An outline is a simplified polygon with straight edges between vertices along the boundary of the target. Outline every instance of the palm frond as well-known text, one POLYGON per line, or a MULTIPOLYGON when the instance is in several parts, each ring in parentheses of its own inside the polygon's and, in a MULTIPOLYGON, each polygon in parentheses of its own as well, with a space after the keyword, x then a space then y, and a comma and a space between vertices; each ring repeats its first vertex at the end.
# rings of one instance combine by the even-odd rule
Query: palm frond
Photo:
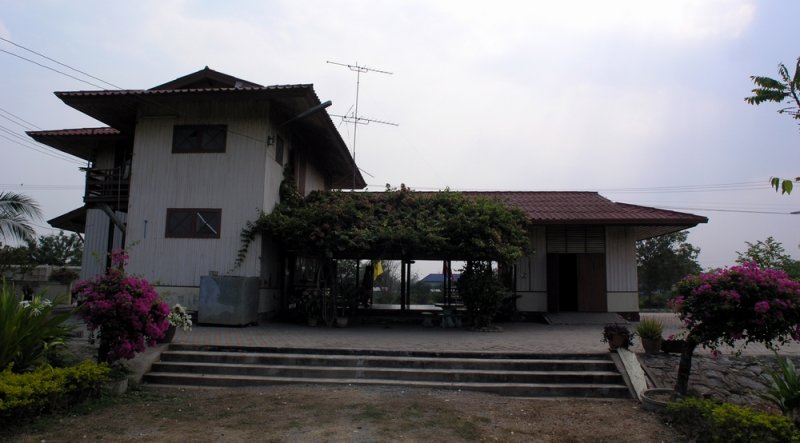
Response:
POLYGON ((20 194, 8 192, 0 192, 0 238, 23 240, 31 238, 35 235, 35 231, 30 222, 36 220, 41 220, 42 216, 42 212, 38 205, 34 200, 27 196, 20 194))

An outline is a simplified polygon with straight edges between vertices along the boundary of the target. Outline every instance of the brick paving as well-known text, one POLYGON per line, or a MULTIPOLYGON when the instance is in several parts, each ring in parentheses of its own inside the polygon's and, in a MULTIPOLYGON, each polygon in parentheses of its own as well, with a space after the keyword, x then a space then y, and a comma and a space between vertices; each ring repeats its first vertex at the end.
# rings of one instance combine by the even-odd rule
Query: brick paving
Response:
MULTIPOLYGON (((377 324, 353 325, 343 328, 314 327, 276 322, 263 322, 257 326, 239 327, 209 326, 195 326, 191 332, 178 331, 172 343, 184 344, 260 346, 298 348, 325 348, 387 350, 431 351, 521 352, 553 354, 564 353, 596 353, 607 352, 607 345, 601 342, 602 325, 549 325, 534 323, 501 323, 502 332, 475 332, 462 329, 446 329, 404 324, 381 325, 377 324)), ((642 317, 658 318, 665 326, 664 337, 680 332, 680 323, 673 313, 643 313, 642 317)), ((743 353, 747 355, 757 355, 772 354, 762 345, 750 345, 743 353)), ((800 355, 800 343, 794 343, 781 349, 781 354, 800 355)), ((632 351, 643 352, 637 339, 632 351)), ((698 349, 696 353, 707 353, 706 349, 698 349)))

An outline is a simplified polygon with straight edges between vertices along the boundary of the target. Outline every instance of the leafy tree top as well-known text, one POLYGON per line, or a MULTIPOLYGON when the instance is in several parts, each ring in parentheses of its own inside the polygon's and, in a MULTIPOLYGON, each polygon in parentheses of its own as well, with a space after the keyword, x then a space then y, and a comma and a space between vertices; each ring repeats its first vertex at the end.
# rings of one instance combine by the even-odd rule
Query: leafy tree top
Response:
POLYGON ((269 214, 263 214, 242 232, 242 248, 239 252, 238 261, 243 260, 249 244, 257 233, 270 234, 275 240, 289 251, 305 255, 338 258, 427 258, 492 260, 510 262, 524 255, 528 246, 528 220, 521 211, 508 207, 498 200, 479 197, 468 197, 456 192, 416 193, 403 186, 398 190, 388 189, 381 193, 326 192, 314 191, 305 198, 287 198, 282 192, 282 202, 269 214))
POLYGON ((754 262, 763 268, 770 268, 782 270, 788 274, 791 278, 800 279, 800 261, 792 259, 786 252, 782 244, 770 236, 765 241, 759 240, 755 243, 747 242, 746 240, 747 249, 744 253, 736 251, 737 257, 736 262, 742 264, 750 262, 754 262))

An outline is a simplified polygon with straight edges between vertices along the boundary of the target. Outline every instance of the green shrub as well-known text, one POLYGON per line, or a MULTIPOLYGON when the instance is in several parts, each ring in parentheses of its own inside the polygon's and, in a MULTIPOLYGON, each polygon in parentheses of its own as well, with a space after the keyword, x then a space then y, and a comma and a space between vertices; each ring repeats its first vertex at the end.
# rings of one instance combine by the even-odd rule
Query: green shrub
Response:
POLYGON ((462 299, 473 327, 488 327, 499 311, 508 292, 503 286, 496 274, 492 269, 490 261, 467 261, 457 282, 458 294, 462 299))
POLYGON ((663 329, 663 325, 658 320, 651 318, 643 318, 639 323, 636 328, 636 332, 641 338, 655 340, 662 338, 663 329))
POLYGON ((764 399, 772 402, 779 407, 783 414, 788 417, 793 417, 800 409, 800 377, 793 362, 789 359, 785 357, 780 357, 775 353, 778 369, 766 368, 771 380, 771 384, 766 393, 761 395, 764 399))
POLYGON ((12 288, 3 280, 0 290, 0 370, 4 369, 11 365, 14 371, 21 372, 45 362, 48 352, 59 346, 63 345, 69 333, 72 328, 63 323, 71 316, 71 312, 55 313, 53 311, 58 301, 52 303, 43 297, 41 293, 36 295, 31 301, 18 302, 12 288))
POLYGON ((746 407, 727 403, 720 404, 712 401, 694 398, 688 398, 676 403, 672 403, 667 406, 667 412, 676 428, 682 431, 691 439, 701 442, 747 443, 754 442, 766 443, 771 442, 800 442, 800 435, 796 431, 790 419, 784 416, 757 411, 746 407))
POLYGON ((12 420, 34 416, 58 410, 63 410, 72 405, 80 402, 91 396, 98 396, 102 386, 108 379, 109 367, 104 364, 99 365, 89 361, 85 361, 79 365, 67 368, 41 368, 35 371, 18 374, 13 372, 9 368, 0 373, 0 423, 6 423, 12 420))

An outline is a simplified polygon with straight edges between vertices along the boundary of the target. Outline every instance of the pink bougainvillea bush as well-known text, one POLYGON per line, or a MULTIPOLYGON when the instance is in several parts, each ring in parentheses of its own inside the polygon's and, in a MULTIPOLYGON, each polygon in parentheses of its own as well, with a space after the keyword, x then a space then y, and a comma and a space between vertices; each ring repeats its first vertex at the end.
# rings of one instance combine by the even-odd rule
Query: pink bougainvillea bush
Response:
POLYGON ((686 347, 681 359, 676 388, 677 392, 686 393, 693 350, 699 345, 715 350, 722 345, 734 346, 757 342, 762 343, 769 349, 774 349, 793 340, 800 340, 800 282, 793 280, 783 271, 772 269, 760 269, 756 263, 747 263, 742 265, 686 277, 677 284, 676 296, 672 301, 673 308, 679 315, 687 330, 686 347))
POLYGON ((111 258, 112 265, 105 275, 98 276, 93 279, 78 282, 74 287, 73 292, 79 303, 78 311, 91 331, 97 331, 100 343, 97 360, 110 362, 133 358, 135 354, 144 351, 147 345, 152 345, 164 335, 169 326, 168 316, 170 312, 169 306, 161 300, 154 288, 144 279, 126 275, 124 268, 128 258, 124 250, 119 249, 112 251, 111 258))

